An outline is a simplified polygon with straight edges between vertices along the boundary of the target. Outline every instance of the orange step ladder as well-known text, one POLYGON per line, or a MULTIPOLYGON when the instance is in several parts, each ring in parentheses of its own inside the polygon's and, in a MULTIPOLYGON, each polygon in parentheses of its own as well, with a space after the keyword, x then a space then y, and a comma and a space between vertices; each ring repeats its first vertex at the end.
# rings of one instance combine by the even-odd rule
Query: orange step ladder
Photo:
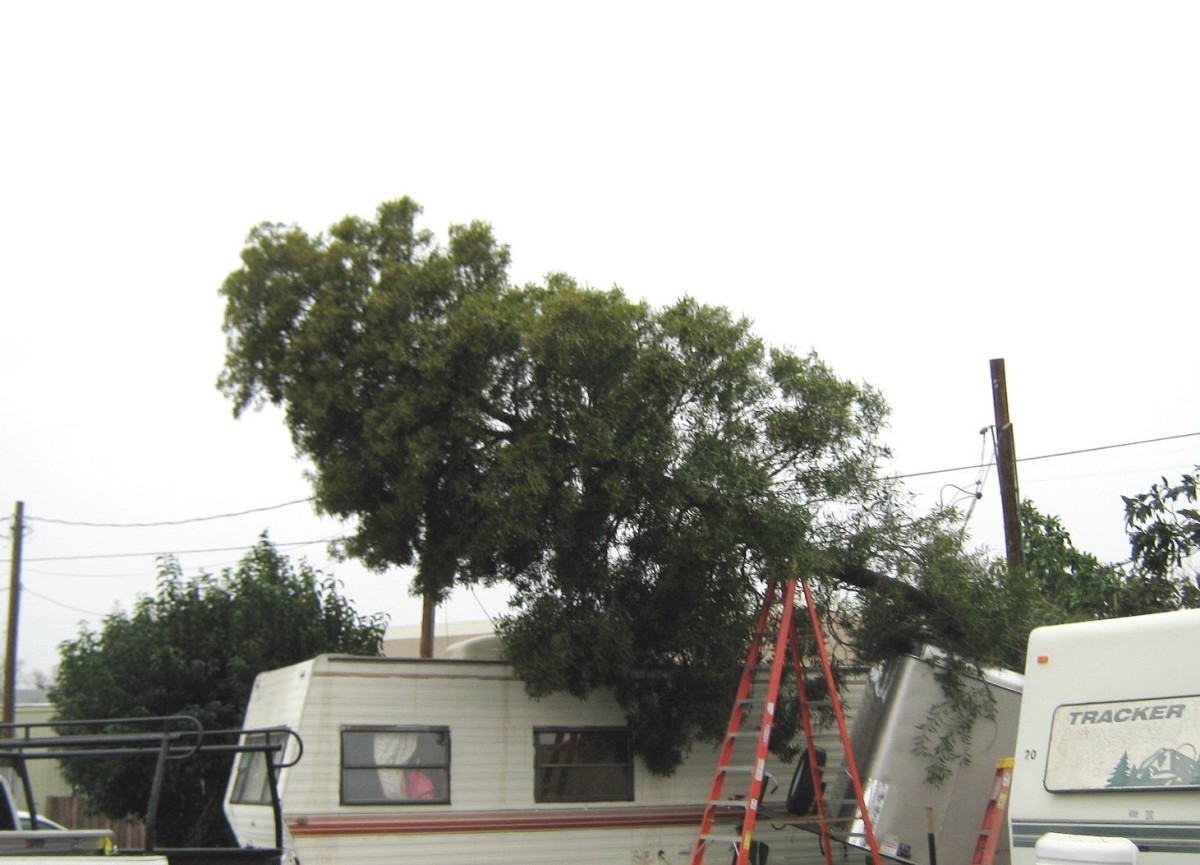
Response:
POLYGON ((972 865, 992 865, 1002 833, 1012 781, 1014 761, 1011 757, 997 761, 994 782, 981 826, 980 833, 972 860, 972 865))
POLYGON ((754 836, 766 774, 765 767, 782 679, 789 659, 795 676, 809 769, 816 797, 817 821, 827 865, 833 865, 830 822, 813 735, 810 710, 795 623, 795 607, 798 591, 803 593, 824 678, 846 758, 846 768, 853 785, 867 845, 875 865, 881 865, 879 849, 864 798, 863 787, 852 752, 846 724, 808 581, 793 577, 786 580, 769 579, 737 691, 690 865, 702 865, 706 851, 713 846, 735 850, 734 865, 751 865, 757 857, 754 836), (754 739, 755 754, 751 763, 734 764, 736 744, 754 739), (736 833, 719 832, 718 817, 741 818, 736 833), (746 790, 735 798, 726 797, 726 782, 735 790, 746 790), (770 671, 764 689, 758 675, 765 670, 770 671), (776 628, 773 643, 769 642, 772 625, 776 628))

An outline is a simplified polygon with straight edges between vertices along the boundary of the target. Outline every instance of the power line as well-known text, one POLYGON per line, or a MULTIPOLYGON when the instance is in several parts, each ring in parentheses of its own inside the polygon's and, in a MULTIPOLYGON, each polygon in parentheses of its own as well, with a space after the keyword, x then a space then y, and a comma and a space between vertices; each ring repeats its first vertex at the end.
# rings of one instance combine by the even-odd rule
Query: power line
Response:
MULTIPOLYGON (((1200 432, 1189 433, 1094 447, 1028 457, 1018 458, 1017 462, 1029 462, 1135 446, 1200 436, 1200 432)), ((975 464, 942 469, 896 475, 896 479, 903 479, 928 476, 946 473, 979 469, 994 466, 995 462, 975 464)))
POLYGON ((251 514, 275 510, 313 501, 314 497, 308 497, 279 504, 250 509, 238 512, 227 513, 169 521, 118 523, 111 523, 76 521, 43 517, 26 517, 26 520, 62 525, 80 527, 109 528, 146 528, 175 526, 243 516, 251 514))
MULTIPOLYGON (((125 553, 91 554, 64 556, 38 557, 25 557, 24 562, 42 562, 105 559, 135 558, 190 555, 212 553, 238 552, 247 550, 253 547, 243 546, 184 550, 125 553)), ((272 542, 272 546, 278 548, 308 546, 322 543, 326 544, 340 539, 334 537, 325 539, 300 542, 278 543, 272 542)))
POLYGON ((27 586, 23 586, 21 591, 25 594, 31 595, 51 604, 70 611, 100 618, 103 618, 106 614, 71 606, 55 599, 46 596, 28 588, 27 586))
MULTIPOLYGON (((135 571, 108 573, 91 573, 65 572, 38 568, 25 568, 24 573, 41 577, 89 580, 119 580, 144 578, 146 574, 144 568, 135 571)), ((211 562, 200 567, 215 568, 231 567, 237 564, 237 559, 227 559, 216 563, 211 562)), ((245 548, 239 548, 237 552, 244 552, 245 548)))
MULTIPOLYGON (((229 518, 279 509, 314 501, 313 496, 279 504, 230 513, 191 518, 173 521, 134 523, 106 523, 75 521, 42 517, 24 517, 28 521, 35 520, 45 523, 82 527, 121 528, 138 528, 172 526, 229 518)), ((73 561, 95 559, 139 558, 169 555, 188 555, 214 553, 240 552, 250 548, 244 546, 188 550, 24 558, 28 562, 73 561)), ((1017 462, 1030 462, 1196 437, 1200 436, 1200 432, 1180 434, 1020 458, 1017 462)), ((995 462, 981 462, 977 464, 897 475, 895 479, 907 479, 963 471, 976 471, 994 466, 995 462)), ((322 540, 274 544, 278 547, 296 547, 332 542, 338 538, 330 538, 322 540)))
MULTIPOLYGON (((25 515, 26 520, 67 526, 105 528, 147 528, 176 526, 237 517, 280 509, 300 504, 313 502, 316 498, 310 497, 241 511, 167 521, 145 522, 91 522, 25 515)), ((1200 436, 1200 432, 1188 433, 1154 438, 1019 458, 1017 462, 1029 462, 1182 439, 1200 436)), ((897 479, 914 478, 961 471, 985 469, 995 466, 994 461, 897 475, 897 479)))

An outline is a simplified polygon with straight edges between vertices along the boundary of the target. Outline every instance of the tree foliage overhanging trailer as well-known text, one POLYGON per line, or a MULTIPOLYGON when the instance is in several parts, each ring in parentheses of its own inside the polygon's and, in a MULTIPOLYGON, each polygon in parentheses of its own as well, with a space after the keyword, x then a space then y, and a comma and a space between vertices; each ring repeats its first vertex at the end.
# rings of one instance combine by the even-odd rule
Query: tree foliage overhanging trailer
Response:
MULTIPOLYGON (((0 724, 0 764, 11 768, 33 825, 37 825, 36 802, 28 769, 28 760, 74 760, 153 759, 154 770, 145 813, 145 850, 109 849, 104 851, 121 856, 154 857, 171 865, 208 865, 212 863, 244 862, 256 865, 280 865, 284 860, 282 811, 275 783, 278 771, 299 761, 304 749, 296 733, 283 729, 206 731, 196 718, 184 715, 152 717, 0 724), (275 824, 273 847, 189 848, 157 848, 154 834, 160 799, 169 764, 190 759, 233 757, 239 754, 260 754, 275 824), (283 760, 288 738, 297 739, 289 761, 283 760)), ((54 848, 76 852, 87 846, 111 848, 111 833, 103 830, 21 831, 8 785, 1 781, 3 796, 1 820, 12 827, 0 829, 0 862, 9 854, 45 853, 54 848)), ((94 853, 83 853, 80 862, 93 861, 94 853)))

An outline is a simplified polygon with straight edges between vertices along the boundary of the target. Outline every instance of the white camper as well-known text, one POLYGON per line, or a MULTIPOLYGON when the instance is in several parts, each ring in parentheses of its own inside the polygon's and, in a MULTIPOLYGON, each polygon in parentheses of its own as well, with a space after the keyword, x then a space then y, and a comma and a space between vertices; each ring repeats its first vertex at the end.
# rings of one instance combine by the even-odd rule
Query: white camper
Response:
POLYGON ((1013 865, 1035 865, 1035 845, 1044 835, 1125 838, 1137 846, 1139 865, 1180 865, 1197 862, 1200 842, 1200 609, 1039 628, 1030 635, 1009 816, 1013 847, 1013 865))
MULTIPOLYGON (((630 735, 615 700, 600 693, 584 701, 560 694, 533 701, 508 664, 490 660, 362 658, 327 655, 258 676, 245 715, 255 723, 292 728, 303 743, 303 759, 279 772, 278 789, 290 845, 304 865, 376 865, 380 862, 417 862, 427 865, 566 863, 640 863, 666 865, 689 862, 716 764, 716 750, 697 749, 671 777, 654 776, 631 753, 630 735)), ((268 788, 260 760, 243 759, 235 766, 226 794, 226 815, 241 844, 272 844, 268 788)), ((772 833, 761 820, 759 836, 772 848, 771 861, 823 862, 816 835, 789 827, 772 833)))

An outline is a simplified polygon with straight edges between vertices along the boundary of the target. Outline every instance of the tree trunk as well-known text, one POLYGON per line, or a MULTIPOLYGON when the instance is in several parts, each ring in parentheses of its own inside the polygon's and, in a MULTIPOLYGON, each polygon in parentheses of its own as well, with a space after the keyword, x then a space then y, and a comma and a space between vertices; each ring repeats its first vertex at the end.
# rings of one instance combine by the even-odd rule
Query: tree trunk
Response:
POLYGON ((422 596, 423 602, 419 654, 420 658, 433 658, 435 622, 437 603, 436 594, 429 592, 422 596))

